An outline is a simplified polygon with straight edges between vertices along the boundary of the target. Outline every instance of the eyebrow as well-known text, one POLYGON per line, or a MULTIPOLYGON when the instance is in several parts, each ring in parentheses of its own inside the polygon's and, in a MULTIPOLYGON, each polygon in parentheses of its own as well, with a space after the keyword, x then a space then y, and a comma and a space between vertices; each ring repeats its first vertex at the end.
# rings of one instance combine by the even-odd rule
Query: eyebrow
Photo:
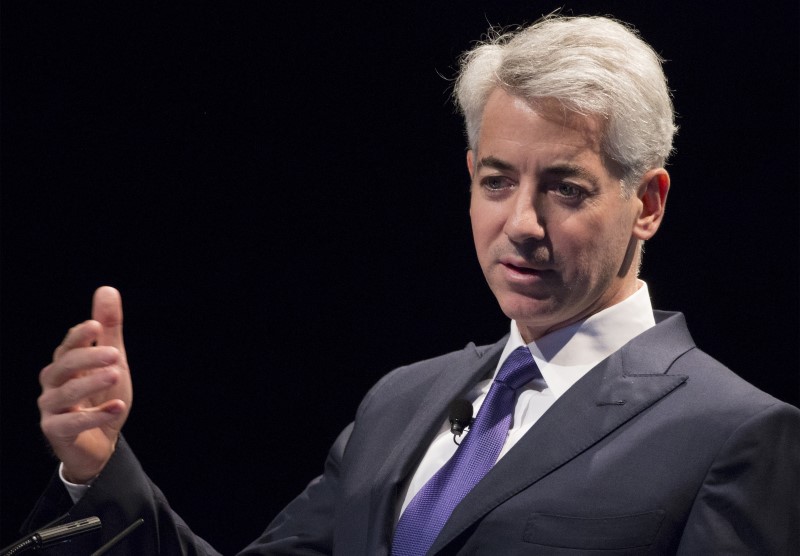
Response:
POLYGON ((587 181, 594 185, 598 183, 598 177, 583 167, 578 165, 564 163, 545 168, 543 173, 557 177, 576 177, 587 181))
POLYGON ((485 167, 487 167, 503 171, 512 171, 516 168, 511 164, 505 161, 494 156, 488 156, 479 160, 478 169, 485 167))
MULTIPOLYGON (((595 185, 599 179, 595 175, 580 165, 565 163, 550 166, 545 168, 542 173, 550 176, 563 178, 570 177, 575 177, 583 179, 595 185)), ((515 171, 516 169, 514 165, 494 156, 487 156, 479 160, 478 169, 485 167, 491 168, 502 171, 515 171)))

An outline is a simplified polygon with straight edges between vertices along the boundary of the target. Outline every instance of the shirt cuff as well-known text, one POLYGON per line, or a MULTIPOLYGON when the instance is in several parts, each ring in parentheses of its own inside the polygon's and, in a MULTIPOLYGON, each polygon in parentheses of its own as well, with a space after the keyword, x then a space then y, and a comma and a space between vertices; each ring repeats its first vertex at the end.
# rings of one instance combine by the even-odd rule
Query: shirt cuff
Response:
POLYGON ((88 484, 78 484, 72 483, 66 480, 63 473, 63 463, 60 463, 58 470, 58 474, 60 479, 64 485, 73 503, 76 503, 83 497, 90 487, 91 482, 88 484))

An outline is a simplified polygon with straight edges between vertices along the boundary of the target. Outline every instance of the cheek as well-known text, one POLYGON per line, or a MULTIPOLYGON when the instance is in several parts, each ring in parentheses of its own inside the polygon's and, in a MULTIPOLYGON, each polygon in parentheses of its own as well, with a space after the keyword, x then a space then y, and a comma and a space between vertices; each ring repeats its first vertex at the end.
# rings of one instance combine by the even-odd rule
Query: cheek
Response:
POLYGON ((612 245, 617 243, 614 235, 603 229, 601 223, 590 221, 575 226, 572 222, 561 227, 558 232, 551 235, 555 258, 562 264, 566 274, 570 275, 569 279, 583 282, 591 280, 590 276, 596 274, 600 269, 613 264, 613 253, 615 249, 612 245))
POLYGON ((486 271, 491 259, 490 255, 491 251, 492 241, 490 234, 485 230, 479 227, 473 226, 473 239, 475 251, 478 261, 485 273, 486 271))
POLYGON ((573 234, 570 238, 568 253, 561 253, 569 258, 568 264, 575 274, 574 278, 584 283, 605 283, 616 275, 625 257, 630 239, 630 231, 623 225, 601 221, 594 222, 580 233, 573 234))
POLYGON ((503 221, 499 214, 490 207, 484 206, 480 203, 471 205, 470 212, 470 216, 474 242, 477 247, 484 247, 489 246, 500 231, 501 233, 503 226, 503 221))

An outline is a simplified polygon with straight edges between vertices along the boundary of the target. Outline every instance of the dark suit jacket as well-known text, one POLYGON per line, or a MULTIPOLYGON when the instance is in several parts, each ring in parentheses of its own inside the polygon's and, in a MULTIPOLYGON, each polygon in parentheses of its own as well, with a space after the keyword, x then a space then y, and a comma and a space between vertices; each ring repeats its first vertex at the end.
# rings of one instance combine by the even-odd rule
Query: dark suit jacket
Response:
MULTIPOLYGON (((800 554, 800 411, 754 388, 694 346, 681 314, 656 313, 657 325, 634 339, 577 381, 463 500, 432 547, 430 554, 545 555, 610 554, 800 554)), ((377 555, 389 551, 399 491, 446 417, 447 404, 494 370, 506 339, 487 347, 468 346, 463 350, 395 370, 373 387, 360 405, 355 421, 342 432, 329 452, 324 473, 278 515, 263 534, 242 554, 306 554, 377 555)), ((147 523, 124 543, 128 554, 215 553, 170 510, 164 497, 149 480, 123 440, 116 453, 86 495, 71 510, 72 518, 99 514, 109 537, 141 515, 147 523)), ((66 497, 63 486, 53 482, 32 514, 29 525, 34 526, 57 514, 66 497)))

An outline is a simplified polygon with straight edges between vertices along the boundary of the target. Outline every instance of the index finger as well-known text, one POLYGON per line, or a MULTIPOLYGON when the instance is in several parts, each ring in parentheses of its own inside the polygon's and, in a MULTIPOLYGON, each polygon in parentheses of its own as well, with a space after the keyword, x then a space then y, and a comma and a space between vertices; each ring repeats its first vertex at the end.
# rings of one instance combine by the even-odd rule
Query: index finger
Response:
POLYGON ((87 347, 93 344, 97 339, 100 333, 100 328, 97 322, 93 321, 86 321, 71 328, 60 344, 55 350, 53 354, 53 361, 57 360, 65 353, 73 349, 80 347, 87 347))
POLYGON ((108 286, 103 286, 96 290, 93 297, 92 314, 92 318, 100 323, 102 327, 102 332, 97 340, 97 345, 106 345, 115 347, 124 353, 124 346, 122 332, 123 316, 121 298, 119 291, 112 287, 108 286))

